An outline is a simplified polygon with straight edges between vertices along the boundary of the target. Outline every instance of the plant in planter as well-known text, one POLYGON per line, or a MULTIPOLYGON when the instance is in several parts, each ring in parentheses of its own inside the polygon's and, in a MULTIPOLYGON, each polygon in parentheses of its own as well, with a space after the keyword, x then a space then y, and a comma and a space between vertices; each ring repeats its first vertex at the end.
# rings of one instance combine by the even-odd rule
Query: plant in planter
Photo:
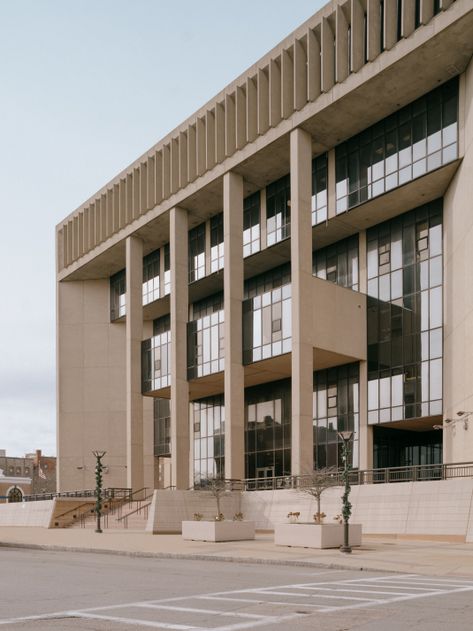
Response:
POLYGON ((233 517, 233 521, 242 521, 244 520, 244 516, 242 512, 237 512, 233 517))
POLYGON ((289 518, 290 523, 297 523, 297 521, 300 516, 300 512, 289 512, 287 515, 288 520, 289 518))
POLYGON ((226 483, 224 479, 219 477, 212 477, 207 480, 207 488, 210 492, 215 498, 216 502, 217 512, 215 517, 215 521, 224 521, 224 516, 222 512, 221 513, 220 501, 223 494, 227 491, 227 487, 226 483))
POLYGON ((194 513, 193 516, 194 521, 201 521, 203 517, 203 514, 196 512, 198 513, 194 513))
POLYGON ((338 484, 338 470, 334 467, 315 470, 302 478, 300 485, 299 490, 310 495, 316 500, 317 506, 317 511, 313 516, 315 524, 323 524, 323 519, 327 516, 321 510, 321 497, 324 491, 329 488, 338 484))

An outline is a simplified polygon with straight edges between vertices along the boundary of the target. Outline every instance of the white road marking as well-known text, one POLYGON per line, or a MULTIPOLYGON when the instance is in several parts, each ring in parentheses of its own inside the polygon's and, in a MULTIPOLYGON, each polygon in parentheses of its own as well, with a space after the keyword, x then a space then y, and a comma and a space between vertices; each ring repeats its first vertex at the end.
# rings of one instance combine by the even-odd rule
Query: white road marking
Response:
POLYGON ((237 603, 249 603, 257 606, 293 608, 301 607, 315 613, 329 613, 362 608, 370 608, 381 605, 464 592, 473 591, 473 580, 449 578, 426 578, 412 574, 353 579, 326 581, 241 589, 203 594, 194 594, 169 598, 101 606, 71 611, 71 610, 0 620, 0 625, 12 624, 34 620, 49 620, 75 617, 102 620, 130 625, 141 626, 178 631, 238 631, 267 625, 272 626, 302 617, 307 613, 294 612, 280 615, 242 613, 238 611, 202 608, 185 605, 185 601, 223 601, 237 603), (117 616, 113 615, 113 610, 124 609, 134 607, 180 613, 201 614, 205 616, 218 616, 246 620, 218 627, 209 627, 117 616), (310 601, 318 598, 327 600, 352 601, 351 604, 337 604, 332 606, 327 603, 315 603, 310 601), (289 597, 281 600, 270 600, 266 598, 274 595, 289 597), (375 595, 384 595, 376 599, 375 595))
POLYGON ((257 619, 265 619, 272 618, 272 616, 268 616, 256 614, 250 614, 228 611, 195 608, 189 607, 177 607, 169 605, 157 604, 149 603, 151 604, 143 604, 135 605, 136 607, 167 610, 179 612, 186 612, 207 614, 214 615, 221 615, 233 617, 239 617, 257 619))

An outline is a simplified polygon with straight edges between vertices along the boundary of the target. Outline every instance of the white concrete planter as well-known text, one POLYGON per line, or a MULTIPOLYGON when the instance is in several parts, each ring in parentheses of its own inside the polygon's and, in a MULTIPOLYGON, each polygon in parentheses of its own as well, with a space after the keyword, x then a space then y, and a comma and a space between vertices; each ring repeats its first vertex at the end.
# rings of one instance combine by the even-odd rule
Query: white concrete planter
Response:
POLYGON ((186 540, 204 541, 219 542, 224 541, 255 540, 255 523, 248 521, 205 521, 182 521, 182 537, 186 540))
MULTIPOLYGON (((284 523, 275 525, 275 538, 274 540, 276 545, 297 547, 324 548, 339 548, 343 543, 343 524, 284 523)), ((360 546, 361 542, 362 528, 361 524, 349 524, 349 544, 352 546, 360 546)))

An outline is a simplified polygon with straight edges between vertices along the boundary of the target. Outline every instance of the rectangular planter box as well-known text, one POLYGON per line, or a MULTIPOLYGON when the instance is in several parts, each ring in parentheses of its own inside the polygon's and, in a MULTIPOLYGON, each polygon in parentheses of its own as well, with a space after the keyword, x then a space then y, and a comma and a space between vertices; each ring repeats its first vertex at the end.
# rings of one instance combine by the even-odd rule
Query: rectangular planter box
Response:
MULTIPOLYGON (((276 524, 275 529, 275 545, 312 548, 339 548, 343 543, 343 524, 322 524, 300 523, 292 524, 287 523, 283 524, 276 524)), ((349 542, 350 546, 360 546, 361 542, 362 528, 361 524, 349 524, 349 542)))
POLYGON ((224 541, 255 540, 255 523, 248 521, 182 521, 182 535, 183 539, 188 540, 218 542, 224 541))

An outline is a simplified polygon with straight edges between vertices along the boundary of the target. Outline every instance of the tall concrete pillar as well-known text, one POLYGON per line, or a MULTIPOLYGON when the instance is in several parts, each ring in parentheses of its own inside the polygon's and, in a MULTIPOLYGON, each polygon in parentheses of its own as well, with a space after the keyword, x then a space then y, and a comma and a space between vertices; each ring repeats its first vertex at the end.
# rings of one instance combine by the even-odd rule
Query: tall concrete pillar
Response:
POLYGON ((311 337, 312 329, 312 272, 311 171, 311 135, 301 129, 296 129, 291 132, 290 143, 291 187, 291 271, 292 293, 292 434, 291 467, 293 475, 300 475, 313 470, 313 350, 311 337))
POLYGON ((188 309, 188 222, 187 211, 181 208, 175 207, 170 211, 170 248, 171 292, 170 303, 171 331, 171 463, 172 477, 171 484, 178 489, 187 489, 190 484, 189 466, 190 452, 189 409, 189 391, 187 377, 187 331, 188 309))
POLYGON ((229 172, 224 175, 224 302, 225 368, 224 378, 225 404, 225 478, 230 479, 241 479, 245 477, 244 451, 244 370, 242 362, 242 309, 244 276, 243 255, 243 178, 239 175, 229 172))
POLYGON ((143 247, 141 239, 131 236, 126 239, 126 428, 127 486, 135 491, 144 487, 144 475, 143 460, 144 456, 143 441, 143 399, 141 389, 141 347, 143 328, 142 290, 143 266, 143 247))
MULTIPOLYGON (((367 361, 361 361, 359 367, 359 453, 359 467, 362 471, 373 467, 373 426, 368 425, 368 374, 367 361)), ((366 231, 364 230, 359 233, 359 291, 364 294, 367 294, 367 246, 366 231)))

